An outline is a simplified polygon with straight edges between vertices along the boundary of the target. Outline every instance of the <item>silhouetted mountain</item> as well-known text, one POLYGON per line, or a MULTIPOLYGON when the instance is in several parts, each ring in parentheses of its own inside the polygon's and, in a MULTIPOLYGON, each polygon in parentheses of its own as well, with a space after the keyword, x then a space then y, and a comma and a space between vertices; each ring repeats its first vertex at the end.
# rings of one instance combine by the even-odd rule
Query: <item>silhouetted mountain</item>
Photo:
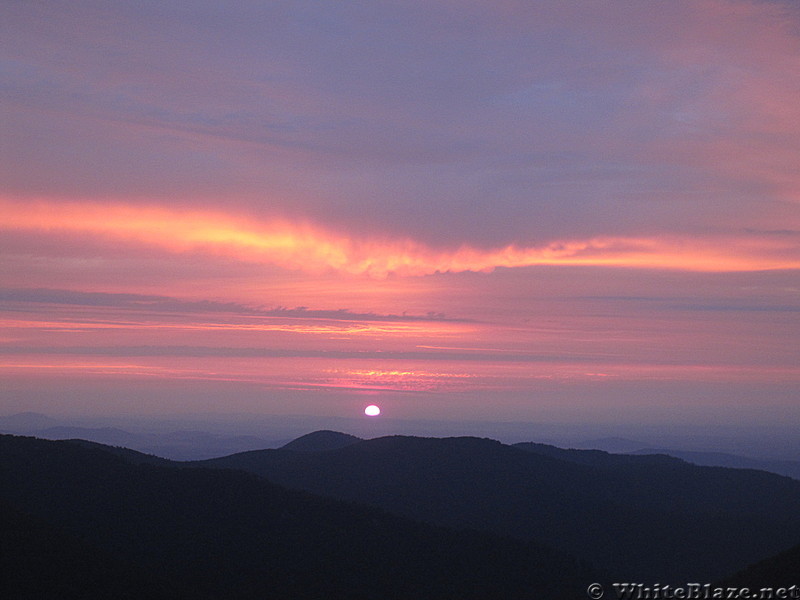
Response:
POLYGON ((513 447, 529 452, 575 463, 593 466, 610 467, 626 465, 639 465, 650 464, 657 466, 673 465, 682 462, 680 459, 662 454, 653 453, 643 456, 624 454, 614 454, 602 450, 564 449, 549 445, 531 442, 513 444, 513 447))
POLYGON ((221 456, 232 453, 272 446, 267 440, 253 436, 231 436, 219 435, 204 431, 190 431, 184 430, 153 433, 135 433, 114 427, 83 427, 68 425, 60 425, 41 429, 19 429, 7 428, 3 431, 14 434, 33 435, 40 438, 55 440, 83 439, 111 446, 124 447, 175 460, 195 460, 221 456))
POLYGON ((785 460, 774 460, 750 458, 726 453, 689 451, 645 448, 632 453, 637 455, 650 454, 663 454, 675 457, 697 465, 706 466, 720 466, 724 467, 754 469, 766 471, 790 477, 800 480, 800 462, 785 460))
POLYGON ((87 448, 101 450, 120 457, 133 464, 149 464, 163 466, 176 466, 175 462, 161 457, 118 446, 110 446, 95 442, 81 439, 68 439, 63 441, 81 446, 87 448))
POLYGON ((649 443, 618 437, 605 437, 600 438, 584 440, 576 444, 576 448, 583 449, 597 449, 613 453, 630 453, 650 445, 649 443))
MULTIPOLYGON (((2 435, 0 439, 0 502, 10 507, 11 518, 3 520, 3 560, 9 560, 5 539, 18 546, 36 526, 22 523, 23 533, 12 529, 19 512, 29 516, 45 528, 28 553, 32 560, 9 561, 18 571, 15 582, 41 578, 49 592, 44 597, 56 597, 83 584, 68 568, 51 568, 37 559, 55 555, 60 561, 76 543, 80 548, 76 555, 78 574, 106 568, 120 581, 119 590, 127 593, 126 581, 137 573, 147 572, 144 588, 164 580, 183 591, 183 597, 225 599, 358 598, 575 598, 597 576, 564 554, 530 543, 474 532, 458 532, 410 521, 384 512, 290 490, 240 471, 145 464, 140 457, 85 443, 52 441, 2 435), (120 562, 130 569, 117 574, 120 562), (94 558, 96 548, 107 561, 94 558), (63 540, 52 531, 63 531, 63 540)), ((85 598, 105 597, 102 584, 96 594, 88 586, 85 598)), ((322 456, 329 453, 280 452, 290 456, 322 456)), ((163 597, 146 589, 137 598, 163 597)))
POLYGON ((539 447, 539 452, 508 446, 491 440, 472 438, 433 439, 396 436, 363 441, 323 453, 302 453, 279 450, 252 451, 196 464, 248 470, 282 485, 381 508, 410 518, 453 527, 467 527, 555 546, 600 566, 617 581, 711 581, 795 544, 800 537, 800 481, 758 471, 696 466, 667 456, 633 456, 539 447))
POLYGON ((86 427, 59 425, 33 431, 36 437, 55 440, 70 439, 87 439, 102 444, 127 447, 135 447, 142 444, 144 436, 133 433, 114 427, 86 427))
MULTIPOLYGON (((754 589, 759 589, 765 587, 771 587, 775 588, 782 587, 800 586, 800 544, 776 556, 761 561, 724 580, 722 584, 726 586, 747 587, 754 589)), ((800 596, 800 590, 797 591, 795 597, 800 596)))
POLYGON ((602 450, 564 449, 549 445, 530 442, 513 444, 514 447, 533 452, 584 464, 626 464, 627 456, 646 456, 661 457, 650 459, 662 462, 671 459, 677 459, 701 466, 715 466, 742 469, 752 469, 765 471, 794 478, 800 480, 800 462, 783 460, 776 460, 756 459, 724 453, 690 451, 656 448, 645 448, 624 454, 612 454, 602 450))
POLYGON ((349 434, 327 430, 320 430, 300 437, 282 446, 282 449, 287 450, 307 452, 315 452, 338 449, 362 441, 360 438, 349 434))

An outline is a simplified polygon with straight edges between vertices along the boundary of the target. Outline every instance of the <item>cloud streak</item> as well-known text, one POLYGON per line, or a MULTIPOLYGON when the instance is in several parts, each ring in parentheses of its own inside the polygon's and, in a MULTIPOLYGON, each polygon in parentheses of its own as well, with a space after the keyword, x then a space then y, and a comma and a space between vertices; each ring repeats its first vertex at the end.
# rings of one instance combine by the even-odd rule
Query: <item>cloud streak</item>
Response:
POLYGON ((465 245, 452 250, 434 248, 412 240, 354 238, 309 225, 299 225, 286 221, 258 222, 221 213, 186 210, 178 211, 154 206, 35 202, 19 203, 0 201, 4 214, 0 228, 10 231, 23 231, 45 236, 50 232, 65 232, 107 239, 111 242, 131 242, 154 246, 175 254, 198 252, 314 273, 331 270, 349 274, 385 277, 389 275, 416 276, 450 272, 489 272, 499 267, 514 268, 540 265, 601 266, 698 271, 743 271, 800 268, 800 249, 794 240, 772 236, 741 238, 734 243, 725 237, 705 239, 670 237, 636 238, 601 238, 555 241, 539 247, 509 245, 501 248, 483 249, 465 245))
POLYGON ((14 305, 20 308, 29 308, 30 304, 48 304, 93 307, 119 308, 139 311, 180 313, 184 315, 202 313, 225 313, 236 315, 298 319, 333 320, 337 321, 398 322, 469 322, 465 319, 449 318, 444 313, 431 311, 424 315, 402 314, 403 315, 353 312, 347 309, 326 310, 303 307, 292 308, 279 306, 274 308, 257 307, 233 302, 183 300, 167 296, 123 293, 86 292, 68 290, 42 289, 0 289, 0 303, 5 302, 7 306, 0 305, 0 310, 12 310, 14 305))
POLYGON ((131 6, 116 2, 9 6, 5 21, 4 126, 15 147, 0 162, 5 191, 27 198, 139 202, 148 197, 165 206, 229 207, 232 212, 311 223, 361 239, 372 231, 391 239, 500 248, 514 243, 525 248, 552 241, 694 235, 705 230, 753 225, 796 227, 800 125, 796 105, 799 14, 791 3, 703 0, 642 6, 638 2, 537 4, 509 1, 490 8, 479 3, 409 2, 398 5, 289 3, 227 10, 199 3, 191 7, 131 6))

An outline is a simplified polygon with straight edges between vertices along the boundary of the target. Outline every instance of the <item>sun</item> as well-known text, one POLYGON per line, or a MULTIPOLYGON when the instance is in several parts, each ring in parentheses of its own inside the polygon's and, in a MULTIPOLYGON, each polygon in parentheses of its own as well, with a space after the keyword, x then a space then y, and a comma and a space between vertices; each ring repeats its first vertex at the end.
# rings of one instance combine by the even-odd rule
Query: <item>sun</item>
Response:
POLYGON ((380 415, 381 411, 380 407, 377 407, 379 406, 373 404, 368 406, 364 409, 364 414, 368 416, 372 417, 380 415))

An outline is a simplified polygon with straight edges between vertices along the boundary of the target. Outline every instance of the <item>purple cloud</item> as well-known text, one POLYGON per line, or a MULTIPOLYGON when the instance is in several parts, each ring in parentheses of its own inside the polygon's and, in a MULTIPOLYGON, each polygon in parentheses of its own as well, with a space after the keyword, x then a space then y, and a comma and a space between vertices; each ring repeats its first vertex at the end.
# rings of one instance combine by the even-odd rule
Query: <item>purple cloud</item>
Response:
POLYGON ((360 233, 377 231, 443 245, 537 243, 559 237, 697 231, 710 226, 729 227, 754 220, 769 228, 790 214, 782 208, 797 183, 796 69, 790 68, 800 46, 796 32, 799 16, 791 4, 709 0, 702 2, 643 5, 639 2, 554 4, 404 3, 397 5, 288 2, 279 6, 195 4, 191 8, 117 3, 11 4, 4 19, 6 127, 14 148, 3 155, 5 194, 154 199, 175 204, 226 206, 235 210, 309 220, 360 233))

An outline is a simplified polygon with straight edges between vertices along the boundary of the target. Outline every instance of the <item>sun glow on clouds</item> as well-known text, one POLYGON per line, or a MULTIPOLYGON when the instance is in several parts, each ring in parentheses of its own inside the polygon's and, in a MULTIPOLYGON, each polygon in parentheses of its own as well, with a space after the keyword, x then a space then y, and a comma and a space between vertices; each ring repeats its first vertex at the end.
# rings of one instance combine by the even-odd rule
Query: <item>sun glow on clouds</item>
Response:
POLYGON ((419 369, 400 370, 382 369, 347 369, 345 370, 327 370, 331 375, 330 383, 355 389, 368 389, 402 391, 437 391, 445 389, 454 390, 461 390, 470 389, 471 384, 465 380, 477 379, 477 374, 448 371, 434 371, 419 369))
POLYGON ((417 276, 440 272, 491 271, 499 267, 520 267, 542 265, 608 266, 706 271, 735 271, 800 268, 800 252, 795 244, 778 238, 706 239, 683 237, 614 237, 556 241, 538 247, 525 247, 512 244, 497 249, 481 249, 465 245, 453 250, 438 250, 409 239, 355 239, 310 225, 278 220, 258 222, 226 214, 201 211, 173 210, 151 206, 42 201, 23 203, 0 199, 1 230, 34 232, 43 235, 59 232, 73 233, 118 242, 141 243, 174 253, 198 252, 315 273, 331 270, 346 273, 385 277, 390 274, 417 276))
MULTIPOLYGON (((439 330, 443 333, 463 332, 468 330, 463 326, 450 326, 441 328, 419 324, 397 324, 333 322, 325 324, 296 324, 275 322, 255 323, 167 323, 139 321, 118 322, 107 322, 97 321, 76 323, 70 322, 32 320, 28 321, 4 319, 0 319, 0 326, 18 329, 33 329, 52 332, 85 332, 112 329, 126 330, 133 329, 140 331, 165 330, 211 332, 282 332, 302 334, 321 335, 327 334, 375 336, 396 335, 431 334, 433 329, 439 330)), ((266 316, 265 321, 278 320, 266 316)))

